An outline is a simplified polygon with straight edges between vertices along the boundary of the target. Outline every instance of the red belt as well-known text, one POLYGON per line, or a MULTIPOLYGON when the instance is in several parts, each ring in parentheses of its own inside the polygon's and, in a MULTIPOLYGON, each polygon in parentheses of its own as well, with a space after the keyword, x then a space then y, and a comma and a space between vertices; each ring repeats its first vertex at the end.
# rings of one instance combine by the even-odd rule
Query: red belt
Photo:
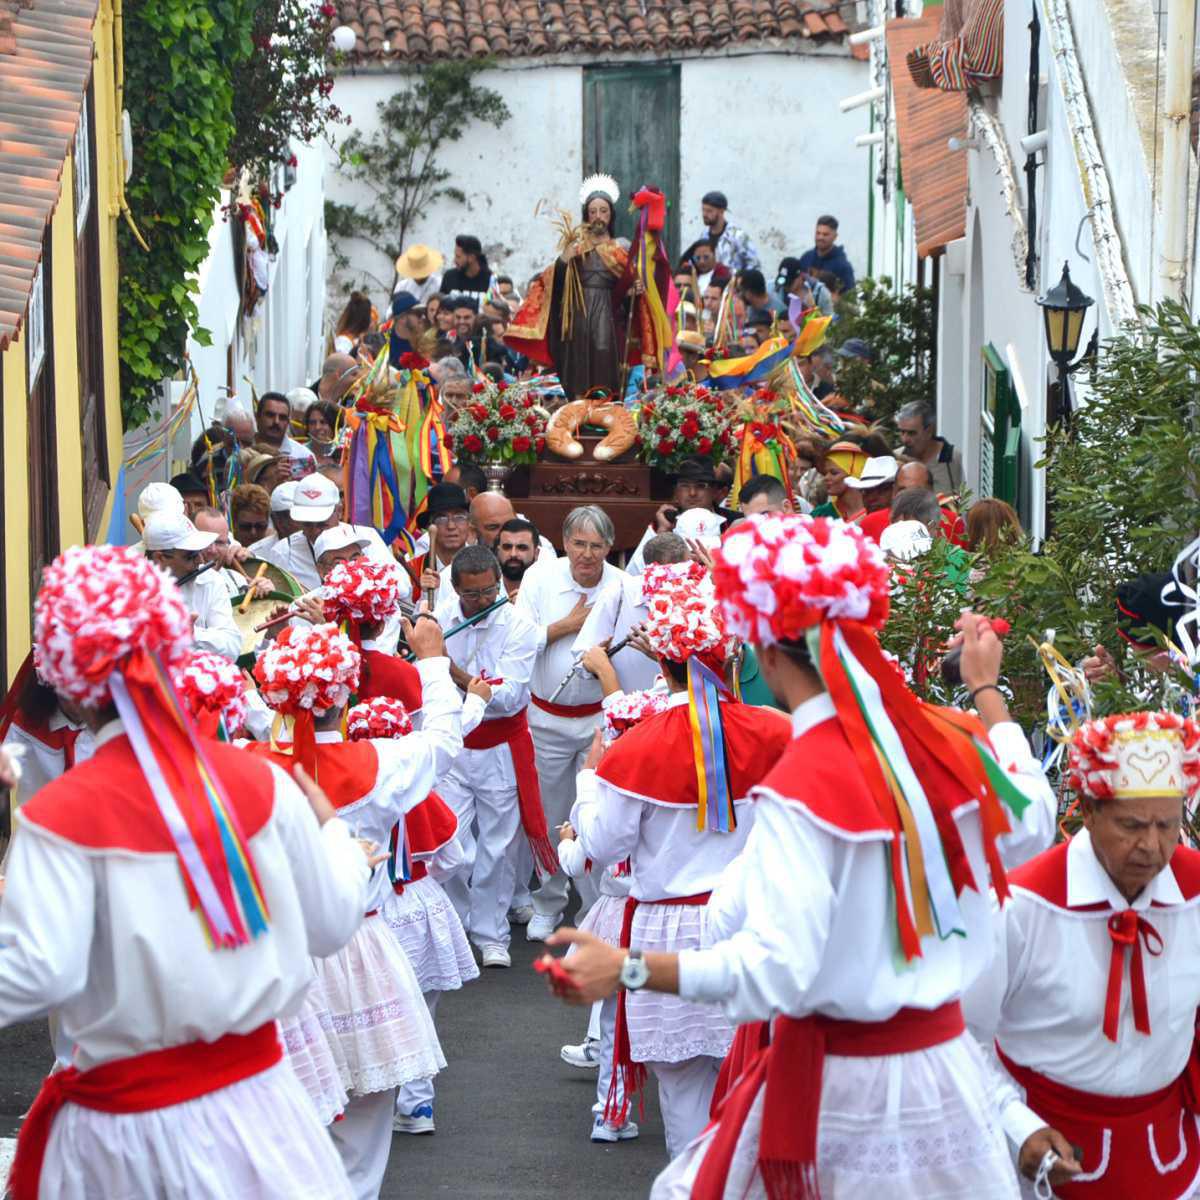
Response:
POLYGON ((715 1133, 691 1191, 692 1200, 721 1200, 742 1127, 759 1092, 766 1085, 758 1161, 768 1200, 818 1200, 817 1138, 825 1054, 847 1057, 874 1057, 913 1053, 953 1040, 965 1031, 961 1005, 956 999, 934 1010, 902 1008, 889 1020, 876 1023, 839 1020, 819 1014, 804 1018, 776 1017, 769 1044, 750 1060, 737 1083, 725 1098, 715 1133))
MULTIPOLYGON (((613 1070, 604 1112, 605 1122, 616 1125, 623 1125, 628 1117, 632 1095, 642 1093, 647 1077, 645 1065, 632 1059, 627 1014, 627 992, 622 988, 618 993, 617 1011, 615 1025, 613 1070), (618 1104, 618 1087, 622 1093, 618 1104)), ((628 949, 631 943, 634 914, 641 903, 668 906, 705 906, 712 895, 710 891, 689 896, 667 898, 651 901, 641 901, 630 895, 625 901, 619 946, 628 949)))
POLYGON ((590 716, 598 714, 602 711, 602 704, 598 702, 580 705, 564 705, 555 703, 531 693, 531 701, 535 707, 552 715, 569 718, 576 718, 590 716))
POLYGON ((486 720, 464 738, 464 747, 476 750, 488 749, 507 744, 511 753, 517 785, 517 794, 522 828, 527 838, 536 863, 541 871, 551 875, 560 869, 557 854, 550 840, 542 801, 533 744, 525 709, 511 716, 486 720))
POLYGON ((47 1076, 20 1130, 16 1152, 8 1182, 10 1200, 37 1200, 42 1164, 55 1116, 67 1102, 95 1111, 118 1114, 138 1113, 165 1108, 203 1096, 265 1071, 282 1059, 282 1048, 274 1021, 244 1035, 228 1034, 212 1043, 193 1042, 105 1063, 83 1072, 73 1067, 47 1076))
POLYGON ((428 869, 426 863, 422 860, 413 860, 411 867, 411 875, 409 880, 405 881, 397 881, 393 883, 393 891, 398 895, 402 895, 406 886, 426 877, 428 873, 428 869))
POLYGON ((1080 1146, 1085 1173, 1099 1172, 1101 1177, 1087 1182, 1056 1185, 1055 1194, 1067 1200, 1121 1200, 1134 1195, 1177 1196, 1185 1194, 1200 1172, 1200 1142, 1195 1121, 1185 1114, 1195 1111, 1188 1071, 1159 1092, 1136 1096, 1112 1096, 1085 1092, 1068 1087, 1010 1059, 996 1043, 997 1055, 1011 1076, 1025 1091, 1027 1105, 1048 1125, 1059 1130, 1071 1143, 1080 1146))

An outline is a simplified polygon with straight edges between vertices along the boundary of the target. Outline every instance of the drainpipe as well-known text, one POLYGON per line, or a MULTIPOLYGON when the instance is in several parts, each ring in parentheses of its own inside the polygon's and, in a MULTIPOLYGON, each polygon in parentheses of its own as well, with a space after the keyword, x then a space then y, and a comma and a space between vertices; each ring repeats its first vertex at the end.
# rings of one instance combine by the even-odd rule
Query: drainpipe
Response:
POLYGON ((1161 298, 1184 302, 1187 271, 1187 243, 1188 179, 1191 156, 1190 123, 1193 60, 1195 47, 1196 0, 1171 0, 1167 11, 1165 88, 1161 185, 1162 235, 1159 278, 1161 298))

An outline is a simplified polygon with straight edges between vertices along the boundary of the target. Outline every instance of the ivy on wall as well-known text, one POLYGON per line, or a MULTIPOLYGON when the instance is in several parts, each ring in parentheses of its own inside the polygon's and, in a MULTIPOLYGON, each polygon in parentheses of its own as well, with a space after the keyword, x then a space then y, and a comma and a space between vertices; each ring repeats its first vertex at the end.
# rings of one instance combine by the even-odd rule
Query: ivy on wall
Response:
POLYGON ((208 333, 199 327, 193 294, 196 273, 209 252, 208 235, 233 131, 233 71, 252 51, 251 28, 254 0, 127 0, 124 9, 125 105, 130 115, 133 139, 133 173, 125 189, 130 209, 148 249, 143 249, 126 222, 118 224, 121 277, 119 293, 122 414, 127 430, 149 419, 159 383, 182 369, 189 327, 198 343, 208 344, 208 333))

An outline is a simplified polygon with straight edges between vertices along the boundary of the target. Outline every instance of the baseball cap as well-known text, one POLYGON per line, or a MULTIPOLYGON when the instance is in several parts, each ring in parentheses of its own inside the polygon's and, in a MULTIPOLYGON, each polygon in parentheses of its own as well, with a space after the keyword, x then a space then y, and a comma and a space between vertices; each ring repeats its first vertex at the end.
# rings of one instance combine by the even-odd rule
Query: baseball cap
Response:
POLYGON ((270 494, 270 512, 290 513, 298 481, 290 480, 277 485, 270 494))
POLYGON ((296 485, 291 504, 290 515, 293 520, 301 523, 325 521, 331 516, 340 502, 340 494, 337 485, 325 476, 318 473, 312 473, 302 478, 296 485))
POLYGON ((892 455, 868 458, 859 477, 847 476, 845 482, 846 486, 861 490, 867 490, 884 485, 893 481, 898 471, 898 463, 892 455))
POLYGON ((875 353, 872 347, 864 340, 860 338, 848 338, 836 351, 837 356, 841 358, 856 358, 868 362, 873 362, 875 358, 875 353))
POLYGON ((399 316, 413 308, 418 307, 418 302, 415 296, 406 292, 398 292, 393 296, 391 304, 391 313, 393 317, 399 316))
POLYGON ((183 514, 185 510, 184 500, 180 492, 168 483, 152 482, 144 488, 138 499, 137 506, 138 513, 145 521, 157 513, 176 513, 183 514))
POLYGON ((331 528, 323 531, 316 539, 313 545, 314 559, 320 559, 322 555, 330 551, 343 549, 350 546, 356 546, 365 551, 369 544, 369 540, 357 531, 355 527, 346 523, 341 523, 331 528))
POLYGON ((199 531, 184 514, 164 512, 153 515, 146 520, 143 531, 142 540, 145 549, 155 551, 170 550, 201 551, 208 548, 218 538, 216 533, 199 531))
POLYGON ((292 417, 297 418, 304 414, 311 405, 316 402, 318 398, 315 392, 307 387, 296 387, 286 392, 286 397, 289 403, 292 417))

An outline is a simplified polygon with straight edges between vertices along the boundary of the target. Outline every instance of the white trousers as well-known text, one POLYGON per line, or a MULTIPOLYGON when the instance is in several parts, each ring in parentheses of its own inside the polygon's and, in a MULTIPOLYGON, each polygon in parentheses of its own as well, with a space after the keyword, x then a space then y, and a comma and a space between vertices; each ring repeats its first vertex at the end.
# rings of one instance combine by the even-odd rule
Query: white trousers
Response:
POLYGON ((523 838, 511 751, 504 745, 482 750, 463 750, 449 772, 439 781, 438 792, 460 819, 458 835, 465 859, 454 875, 443 884, 472 941, 478 945, 497 943, 507 946, 510 940, 508 913, 515 891, 519 843, 523 838))
POLYGON ((722 1060, 707 1056, 699 1056, 677 1063, 649 1062, 645 1064, 657 1081, 668 1156, 673 1159, 708 1126, 712 1099, 722 1060))
MULTIPOLYGON (((590 748, 594 732, 602 719, 600 715, 570 718, 551 715, 531 704, 528 710, 528 719, 533 739, 543 805, 552 842, 556 841, 555 828, 567 820, 575 799, 576 779, 590 748)), ((533 904, 538 916, 559 924, 566 910, 570 879, 560 871, 544 880, 533 895, 533 904)), ((595 886, 581 880, 576 885, 587 906, 595 897, 595 886)))
MULTIPOLYGON (((396 1113, 410 1116, 417 1108, 427 1105, 432 1107, 435 1098, 434 1077, 428 1077, 401 1086, 398 1091, 396 1106, 396 1113)), ((436 1017, 436 1008, 441 995, 441 991, 429 991, 422 994, 432 1019, 436 1017)))
MULTIPOLYGON (((617 996, 612 996, 593 1006, 593 1011, 598 1015, 599 1063, 596 1096, 596 1102, 593 1106, 593 1113, 604 1113, 613 1076, 613 1063, 617 1006, 617 996)), ((618 1074, 615 1101, 619 1106, 624 1097, 624 1090, 618 1074)), ((589 1037, 592 1032, 589 1025, 589 1037)))
POLYGON ((343 1119, 328 1128, 345 1168, 355 1200, 378 1200, 388 1162, 393 1134, 392 1121, 396 1098, 396 1088, 351 1097, 345 1108, 343 1119))

